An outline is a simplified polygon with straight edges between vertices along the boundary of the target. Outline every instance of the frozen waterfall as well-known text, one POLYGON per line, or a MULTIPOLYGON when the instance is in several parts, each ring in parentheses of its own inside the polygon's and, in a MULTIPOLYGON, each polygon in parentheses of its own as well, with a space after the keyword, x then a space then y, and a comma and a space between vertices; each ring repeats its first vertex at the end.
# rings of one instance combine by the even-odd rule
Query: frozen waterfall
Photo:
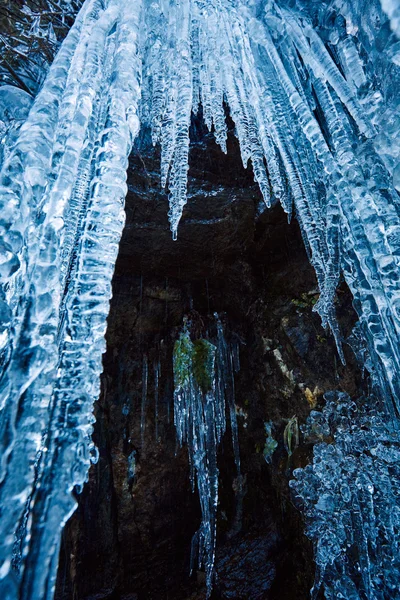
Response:
MULTIPOLYGON (((23 126, 18 125, 18 138, 2 135, 4 162, 0 177, 0 345, 1 468, 0 473, 0 578, 4 600, 52 598, 61 528, 74 509, 73 489, 84 484, 91 460, 97 460, 91 437, 93 402, 97 399, 113 270, 123 225, 128 157, 141 124, 151 127, 153 143, 161 145, 161 182, 169 190, 171 231, 175 240, 186 200, 190 120, 201 104, 205 122, 225 153, 228 111, 234 123, 244 166, 250 162, 267 207, 278 200, 288 215, 297 217, 321 293, 315 309, 334 334, 341 354, 341 338, 334 311, 335 290, 342 273, 353 294, 362 336, 367 340, 371 368, 385 402, 385 413, 397 425, 400 409, 400 198, 399 43, 399 4, 394 0, 320 0, 180 0, 86 0, 52 65, 23 126)), ((222 432, 219 412, 215 417, 215 446, 222 432)), ((180 441, 188 437, 184 419, 177 424, 180 441)), ((365 584, 367 598, 375 598, 372 583, 365 584)), ((0 117, 7 108, 7 98, 0 97, 0 117)))

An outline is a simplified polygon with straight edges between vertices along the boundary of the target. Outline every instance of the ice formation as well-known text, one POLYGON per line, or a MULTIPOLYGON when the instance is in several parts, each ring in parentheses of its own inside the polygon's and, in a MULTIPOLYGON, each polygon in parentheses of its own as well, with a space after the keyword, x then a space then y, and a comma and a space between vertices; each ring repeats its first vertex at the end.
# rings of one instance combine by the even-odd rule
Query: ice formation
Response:
POLYGON ((35 95, 42 85, 47 72, 59 48, 61 42, 65 37, 79 9, 82 5, 83 0, 25 0, 21 2, 16 2, 12 0, 3 0, 1 4, 0 17, 0 86, 5 84, 16 85, 30 95, 35 95))
POLYGON ((371 406, 377 402, 375 397, 356 405, 345 393, 333 393, 325 394, 326 405, 322 412, 312 411, 303 432, 307 439, 315 442, 313 462, 305 468, 294 470, 295 477, 291 485, 305 512, 308 536, 314 541, 317 571, 311 598, 317 598, 322 585, 327 600, 345 599, 349 600, 398 598, 400 574, 399 536, 400 520, 400 439, 397 426, 371 406))
POLYGON ((169 178, 171 228, 175 237, 186 198, 186 182, 190 113, 201 101, 205 121, 214 131, 216 140, 225 152, 227 131, 224 111, 227 106, 236 127, 244 165, 250 160, 266 204, 277 198, 289 216, 295 212, 318 279, 321 295, 316 307, 324 326, 329 325, 340 344, 333 304, 336 286, 342 271, 354 295, 364 330, 383 368, 397 411, 399 407, 399 360, 397 338, 399 332, 398 247, 399 226, 397 180, 400 126, 398 110, 399 69, 393 54, 397 41, 392 32, 383 32, 386 19, 378 2, 363 2, 354 7, 345 2, 319 3, 298 2, 294 9, 283 2, 186 2, 180 4, 182 18, 177 18, 177 5, 162 3, 161 17, 155 3, 145 16, 151 49, 146 57, 142 118, 152 126, 154 142, 161 141, 163 185, 169 178), (191 29, 188 33, 187 14, 191 16, 191 29), (377 35, 386 36, 378 45, 377 35))
POLYGON ((191 340, 190 323, 186 323, 184 328, 175 344, 174 353, 174 420, 180 445, 185 443, 188 447, 191 475, 192 489, 197 484, 202 516, 201 524, 192 541, 192 570, 197 557, 198 567, 205 567, 207 589, 209 595, 213 584, 216 541, 216 516, 218 501, 218 477, 217 454, 219 444, 225 432, 227 422, 226 413, 229 409, 234 454, 238 475, 240 475, 240 463, 234 395, 234 356, 237 356, 237 347, 228 345, 225 339, 222 324, 216 315, 217 336, 213 343, 205 339, 191 340))
POLYGON ((244 164, 250 162, 267 206, 278 199, 289 216, 296 215, 322 293, 315 308, 341 345, 334 312, 335 289, 342 272, 352 292, 363 337, 367 340, 374 372, 378 374, 387 412, 397 421, 400 406, 400 292, 399 279, 400 227, 398 193, 400 189, 399 44, 399 5, 395 0, 320 0, 180 0, 86 0, 53 64, 16 141, 11 139, 1 173, 0 310, 1 373, 0 572, 5 598, 51 598, 56 567, 60 528, 75 506, 70 492, 85 481, 91 454, 92 405, 98 394, 111 278, 124 219, 123 209, 127 158, 141 123, 151 127, 154 144, 161 144, 161 180, 170 192, 170 222, 175 239, 186 198, 190 118, 201 102, 204 119, 222 150, 226 151, 226 112, 233 118, 244 164))
POLYGON ((10 85, 3 85, 0 89, 0 167, 7 157, 9 152, 16 140, 18 136, 19 129, 26 119, 33 102, 33 98, 25 91, 10 85))
POLYGON ((91 455, 95 456, 91 439, 93 402, 98 397, 105 328, 111 292, 111 279, 124 220, 125 181, 128 155, 139 127, 138 112, 141 65, 137 43, 140 2, 110 0, 106 8, 100 0, 89 0, 85 4, 54 62, 14 146, 2 169, 0 179, 1 215, 1 355, 2 373, 0 387, 1 422, 0 515, 0 570, 2 599, 31 599, 52 598, 61 528, 76 505, 70 492, 85 483, 91 455), (14 544, 20 547, 22 559, 16 568, 10 569, 14 544), (18 530, 21 540, 15 539, 16 526, 23 521, 26 527, 18 530))

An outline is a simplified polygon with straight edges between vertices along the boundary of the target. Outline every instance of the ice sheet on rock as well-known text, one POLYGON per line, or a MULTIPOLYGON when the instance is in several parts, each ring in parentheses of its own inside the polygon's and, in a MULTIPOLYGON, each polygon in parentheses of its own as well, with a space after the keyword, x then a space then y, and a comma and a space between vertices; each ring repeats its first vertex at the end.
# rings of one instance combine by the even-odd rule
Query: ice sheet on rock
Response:
POLYGON ((399 548, 400 502, 399 488, 400 480, 400 440, 398 432, 392 421, 383 413, 379 413, 373 406, 375 398, 354 403, 346 394, 330 392, 325 395, 326 405, 322 411, 312 411, 302 431, 307 441, 318 442, 314 447, 313 463, 302 469, 296 469, 290 485, 306 517, 306 533, 314 542, 317 571, 312 597, 316 598, 322 585, 327 599, 345 598, 375 600, 397 597, 400 572, 399 548))

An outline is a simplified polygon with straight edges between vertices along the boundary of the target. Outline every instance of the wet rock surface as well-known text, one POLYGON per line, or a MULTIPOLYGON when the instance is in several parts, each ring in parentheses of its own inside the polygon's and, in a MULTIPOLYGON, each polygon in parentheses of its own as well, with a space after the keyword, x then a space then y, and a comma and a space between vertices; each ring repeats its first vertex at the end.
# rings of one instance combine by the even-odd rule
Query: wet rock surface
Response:
MULTIPOLYGON (((263 211, 250 168, 244 170, 232 131, 226 157, 198 122, 193 125, 188 204, 185 208, 177 242, 172 241, 167 221, 168 201, 159 184, 159 156, 149 145, 146 135, 132 155, 126 208, 127 218, 114 278, 101 397, 96 407, 95 441, 99 449, 100 461, 92 467, 88 484, 78 497, 79 507, 64 531, 56 594, 57 600, 192 600, 205 598, 204 574, 199 570, 190 576, 190 541, 200 522, 199 500, 190 487, 187 449, 177 447, 173 418, 172 348, 185 315, 191 314, 201 335, 206 335, 214 312, 220 313, 228 338, 239 340, 241 368, 235 379, 242 477, 236 477, 229 427, 220 450, 220 502, 218 510, 217 576, 212 599, 299 600, 308 598, 314 575, 312 546, 304 536, 301 516, 293 506, 288 485, 292 469, 307 464, 312 450, 300 437, 298 446, 292 441, 288 456, 287 425, 295 416, 301 425, 311 410, 322 404, 324 392, 336 388, 354 395, 363 383, 350 351, 345 344, 347 367, 340 364, 332 337, 321 328, 319 318, 312 310, 318 296, 314 274, 306 256, 296 220, 289 225, 281 207, 263 211), (270 422, 277 447, 267 464, 265 457, 265 422, 270 422)), ((348 336, 355 319, 348 291, 343 286, 338 290, 337 309, 343 336, 348 336)))

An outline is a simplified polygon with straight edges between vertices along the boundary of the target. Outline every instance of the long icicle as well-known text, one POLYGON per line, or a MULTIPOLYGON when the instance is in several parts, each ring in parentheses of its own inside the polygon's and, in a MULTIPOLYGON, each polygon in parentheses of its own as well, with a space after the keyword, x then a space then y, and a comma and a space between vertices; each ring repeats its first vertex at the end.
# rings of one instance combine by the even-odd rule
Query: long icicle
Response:
MULTIPOLYGON (((60 141, 63 137, 57 130, 57 108, 69 94, 58 78, 68 73, 70 57, 79 61, 81 51, 86 53, 82 78, 82 88, 96 89, 96 77, 100 84, 91 105, 79 94, 70 130, 64 137, 65 152, 76 149, 76 141, 87 140, 81 147, 85 151, 93 133, 90 125, 98 128, 91 153, 87 158, 91 165, 88 171, 86 188, 65 187, 63 204, 49 202, 45 194, 42 198, 33 177, 43 176, 43 145, 40 138, 31 142, 32 153, 25 155, 26 159, 38 152, 38 168, 32 162, 25 169, 24 186, 28 180, 34 195, 28 211, 22 211, 28 228, 38 209, 47 214, 43 227, 47 243, 38 243, 32 233, 22 254, 25 261, 24 286, 30 263, 35 274, 35 283, 29 292, 21 336, 13 344, 7 370, 3 373, 3 394, 4 410, 8 410, 9 418, 3 422, 13 434, 14 443, 8 445, 3 483, 0 490, 2 508, 7 507, 7 519, 2 519, 1 573, 8 598, 15 598, 15 591, 21 584, 21 598, 51 598, 54 584, 61 527, 76 506, 71 494, 73 486, 82 486, 86 478, 90 460, 93 401, 98 397, 105 328, 111 289, 110 284, 124 220, 127 160, 133 141, 139 130, 138 111, 141 65, 138 49, 138 31, 141 3, 132 11, 127 2, 112 1, 103 12, 96 1, 87 4, 50 71, 47 87, 38 98, 39 110, 32 109, 28 124, 43 135, 41 101, 46 107, 52 97, 56 108, 47 116, 53 132, 46 137, 49 164, 61 165, 58 178, 48 178, 57 182, 64 168, 61 160, 51 159, 52 152, 60 154, 60 141), (30 503, 30 530, 26 535, 22 580, 10 571, 10 553, 13 543, 13 531, 33 485, 33 463, 46 428, 45 451, 30 503), (56 232, 69 234, 73 243, 69 251, 76 257, 65 270, 57 271, 56 232), (79 211, 68 203, 68 193, 83 202, 79 211), (15 462, 20 477, 8 475, 15 462), (13 425, 19 398, 20 403, 18 424, 13 425), (102 78, 109 69, 110 85, 102 78), (71 219, 78 211, 80 224, 71 219), (54 289, 51 296, 46 290, 49 285, 54 289), (95 77, 92 82, 85 82, 85 77, 95 77), (26 170, 33 175, 26 179, 26 170), (38 258, 34 261, 36 247, 38 258)), ((18 160, 24 138, 22 134, 18 148, 5 167, 5 174, 18 160)), ((14 297, 20 291, 16 283, 14 297)), ((62 247, 65 260, 67 247, 62 247)), ((67 178, 71 172, 65 168, 67 178)))

